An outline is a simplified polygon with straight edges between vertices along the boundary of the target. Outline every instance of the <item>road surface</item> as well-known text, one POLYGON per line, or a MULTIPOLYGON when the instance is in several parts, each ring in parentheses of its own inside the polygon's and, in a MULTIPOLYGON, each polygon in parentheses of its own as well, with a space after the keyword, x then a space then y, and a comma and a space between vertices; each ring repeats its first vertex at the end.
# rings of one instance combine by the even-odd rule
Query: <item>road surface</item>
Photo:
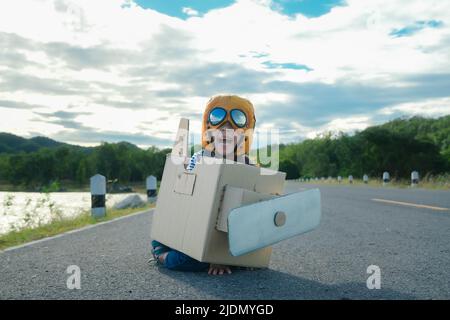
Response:
POLYGON ((322 196, 322 220, 318 230, 275 244, 270 266, 268 270, 246 271, 242 270, 226 276, 209 276, 205 273, 171 272, 148 264, 150 239, 149 235, 152 213, 148 212, 62 236, 0 253, 0 299, 7 299, 450 299, 450 210, 450 192, 415 189, 377 188, 363 186, 313 185, 287 182, 286 192, 316 187, 320 188, 322 196), (66 271, 69 265, 78 265, 81 271, 81 289, 67 290, 66 282, 69 275, 66 271), (369 265, 379 266, 381 273, 381 289, 369 290, 366 285, 369 265))

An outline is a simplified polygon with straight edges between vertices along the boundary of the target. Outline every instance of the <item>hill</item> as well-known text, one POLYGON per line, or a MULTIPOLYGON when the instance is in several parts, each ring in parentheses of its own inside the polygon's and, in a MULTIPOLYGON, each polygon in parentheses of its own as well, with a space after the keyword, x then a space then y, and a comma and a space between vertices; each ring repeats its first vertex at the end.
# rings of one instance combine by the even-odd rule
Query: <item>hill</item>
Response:
POLYGON ((64 147, 71 148, 87 152, 91 151, 92 147, 85 147, 59 142, 49 138, 41 136, 33 137, 28 139, 10 133, 0 132, 0 154, 13 154, 23 152, 28 153, 35 152, 42 148, 57 149, 55 148, 64 147))
POLYGON ((446 173, 450 171, 450 116, 445 116, 437 119, 418 117, 397 119, 378 126, 373 126, 352 135, 341 133, 328 133, 316 138, 286 145, 280 145, 280 170, 287 172, 289 178, 308 177, 349 176, 361 177, 365 174, 376 177, 380 177, 383 171, 387 171, 395 178, 408 178, 412 170, 418 170, 421 175, 446 173))
POLYGON ((398 134, 412 136, 417 140, 430 142, 439 147, 441 153, 443 154, 450 155, 450 115, 435 119, 419 117, 414 117, 407 119, 397 119, 386 123, 378 127, 391 131, 390 132, 398 134))

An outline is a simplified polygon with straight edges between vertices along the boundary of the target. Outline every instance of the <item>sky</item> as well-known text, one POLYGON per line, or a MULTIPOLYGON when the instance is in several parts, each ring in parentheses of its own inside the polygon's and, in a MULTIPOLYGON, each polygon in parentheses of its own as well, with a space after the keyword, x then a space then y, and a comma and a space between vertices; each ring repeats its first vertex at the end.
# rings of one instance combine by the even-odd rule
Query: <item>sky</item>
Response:
POLYGON ((46 136, 59 141, 89 146, 105 142, 127 141, 145 147, 152 145, 163 147, 172 146, 180 117, 189 118, 195 141, 199 139, 202 113, 210 97, 219 94, 235 94, 248 98, 255 106, 258 130, 279 130, 281 142, 296 142, 328 131, 349 133, 396 118, 415 116, 437 117, 450 114, 450 1, 432 0, 219 0, 215 1, 193 0, 75 0, 0 0, 0 132, 8 132, 25 137, 46 136))

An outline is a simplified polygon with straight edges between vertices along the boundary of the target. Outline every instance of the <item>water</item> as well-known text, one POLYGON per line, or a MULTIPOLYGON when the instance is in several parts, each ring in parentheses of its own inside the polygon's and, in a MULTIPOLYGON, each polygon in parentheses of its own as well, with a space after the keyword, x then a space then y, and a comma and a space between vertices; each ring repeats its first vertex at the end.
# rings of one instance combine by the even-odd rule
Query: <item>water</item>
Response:
MULTIPOLYGON (((78 215, 91 209, 91 194, 87 192, 41 193, 19 192, 0 192, 0 235, 15 230, 21 229, 25 227, 33 227, 50 222, 57 218, 70 218, 78 215)), ((122 194, 106 194, 106 207, 109 208, 119 201, 130 195, 130 193, 122 194)))

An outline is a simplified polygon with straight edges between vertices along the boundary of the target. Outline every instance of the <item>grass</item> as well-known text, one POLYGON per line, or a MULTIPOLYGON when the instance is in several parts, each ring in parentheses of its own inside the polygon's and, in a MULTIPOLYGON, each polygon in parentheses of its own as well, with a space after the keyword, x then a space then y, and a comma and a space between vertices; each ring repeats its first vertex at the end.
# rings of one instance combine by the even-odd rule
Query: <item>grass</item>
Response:
POLYGON ((0 250, 19 245, 29 242, 60 234, 66 232, 102 222, 107 221, 134 213, 152 208, 155 204, 146 204, 145 206, 137 208, 117 210, 107 209, 106 217, 97 219, 91 216, 90 212, 86 212, 74 218, 66 218, 55 220, 53 222, 34 228, 27 228, 16 231, 13 231, 3 235, 0 235, 0 250))

